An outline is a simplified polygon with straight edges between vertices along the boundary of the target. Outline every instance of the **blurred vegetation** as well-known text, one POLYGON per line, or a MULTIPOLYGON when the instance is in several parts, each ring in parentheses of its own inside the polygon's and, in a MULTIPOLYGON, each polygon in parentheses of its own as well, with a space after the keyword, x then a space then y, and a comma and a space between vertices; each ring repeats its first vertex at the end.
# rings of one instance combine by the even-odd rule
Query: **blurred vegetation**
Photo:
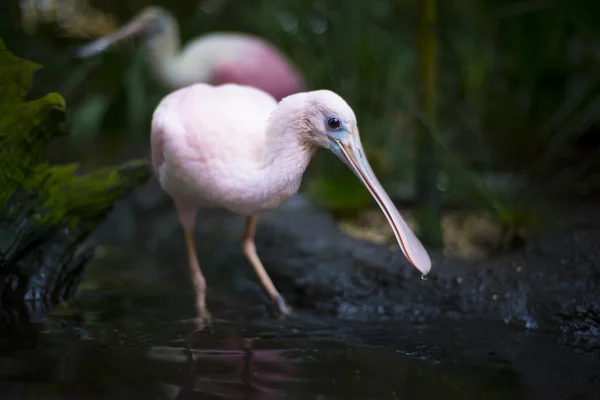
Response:
MULTIPOLYGON (((437 49, 438 77, 436 86, 437 124, 427 127, 434 140, 440 168, 435 181, 445 206, 473 208, 487 212, 503 225, 507 245, 543 229, 549 211, 555 202, 598 199, 600 176, 598 123, 600 106, 599 26, 594 19, 600 12, 599 1, 539 0, 535 1, 467 0, 438 0, 437 49)), ((76 15, 86 16, 87 24, 68 23, 47 12, 34 30, 30 11, 27 24, 30 34, 23 31, 23 10, 15 0, 9 11, 12 29, 1 32, 14 49, 48 66, 41 84, 65 94, 71 105, 71 129, 76 135, 60 150, 91 165, 131 148, 147 153, 150 113, 165 92, 148 74, 139 43, 129 43, 85 62, 69 60, 66 55, 71 48, 114 28, 114 19, 121 25, 147 5, 161 5, 173 12, 180 25, 183 44, 202 33, 218 30, 237 30, 261 35, 283 50, 304 73, 310 88, 330 88, 344 97, 355 110, 367 152, 375 171, 394 199, 414 203, 416 175, 416 132, 419 121, 427 121, 417 103, 419 29, 417 0, 328 0, 232 1, 226 0, 132 1, 98 0, 83 3, 76 15), (89 15, 104 16, 103 22, 92 23, 89 15)), ((305 185, 308 193, 332 211, 350 215, 372 203, 368 194, 347 168, 324 151, 319 153, 311 166, 305 185)), ((74 10, 75 1, 46 0, 46 4, 64 4, 74 10)))
POLYGON ((438 151, 435 138, 437 127, 437 109, 438 97, 437 93, 438 71, 437 43, 438 25, 438 0, 424 0, 419 2, 417 32, 418 43, 417 50, 417 59, 418 83, 416 96, 417 100, 416 149, 416 190, 418 234, 426 245, 443 249, 443 236, 441 224, 440 201, 441 196, 437 183, 437 178, 440 174, 438 151))

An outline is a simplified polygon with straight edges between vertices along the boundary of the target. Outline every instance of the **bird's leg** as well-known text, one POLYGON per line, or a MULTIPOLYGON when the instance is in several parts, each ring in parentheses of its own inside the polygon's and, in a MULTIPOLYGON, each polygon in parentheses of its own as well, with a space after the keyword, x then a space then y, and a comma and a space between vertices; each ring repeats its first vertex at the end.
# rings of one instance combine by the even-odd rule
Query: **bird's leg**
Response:
POLYGON ((246 229, 242 244, 242 248, 245 255, 253 267, 259 278, 262 284, 272 299, 277 305, 281 313, 285 315, 289 314, 291 310, 272 282, 261 261, 256 252, 255 240, 256 220, 256 216, 248 216, 246 219, 246 229))
POLYGON ((193 230, 187 230, 186 228, 185 233, 190 271, 196 298, 196 303, 198 312, 201 319, 205 320, 209 320, 211 316, 206 307, 206 282, 199 266, 194 241, 194 234, 193 230))

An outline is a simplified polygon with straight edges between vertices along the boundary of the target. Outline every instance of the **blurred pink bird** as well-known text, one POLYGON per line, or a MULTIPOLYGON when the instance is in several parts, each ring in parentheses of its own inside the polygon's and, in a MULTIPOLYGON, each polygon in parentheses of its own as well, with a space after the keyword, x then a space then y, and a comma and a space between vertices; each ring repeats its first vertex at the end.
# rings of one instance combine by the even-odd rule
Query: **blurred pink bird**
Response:
POLYGON ((284 315, 291 311, 269 277, 256 251, 255 232, 257 215, 276 208, 298 191, 302 176, 316 150, 321 147, 331 150, 356 174, 378 203, 392 227, 396 238, 405 256, 425 276, 430 270, 431 262, 426 250, 404 221, 374 175, 362 148, 354 112, 340 96, 330 91, 322 90, 292 94, 279 102, 266 92, 249 86, 227 84, 216 86, 200 83, 174 91, 161 100, 153 115, 151 130, 152 166, 161 186, 173 199, 185 233, 190 269, 196 296, 197 307, 201 318, 210 318, 206 306, 206 282, 199 266, 195 250, 193 233, 198 209, 219 207, 246 216, 246 226, 242 244, 243 252, 257 274, 263 286, 284 315))
POLYGON ((76 54, 80 57, 85 58, 104 51, 127 38, 143 36, 145 40, 153 73, 164 86, 170 91, 196 83, 209 83, 214 84, 235 83, 252 86, 264 90, 279 100, 288 95, 304 90, 304 80, 300 74, 284 55, 270 43, 258 37, 247 34, 223 32, 206 34, 195 39, 181 49, 177 22, 170 12, 160 7, 153 6, 144 9, 128 23, 120 29, 80 48, 76 54))

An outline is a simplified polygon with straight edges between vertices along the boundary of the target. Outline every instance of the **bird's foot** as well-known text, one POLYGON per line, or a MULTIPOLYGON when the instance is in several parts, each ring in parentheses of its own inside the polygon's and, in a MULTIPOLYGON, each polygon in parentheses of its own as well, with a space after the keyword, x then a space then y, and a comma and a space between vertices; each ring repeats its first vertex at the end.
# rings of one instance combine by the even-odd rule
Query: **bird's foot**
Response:
POLYGON ((274 299, 274 301, 278 308, 280 313, 283 315, 281 316, 287 316, 293 313, 292 307, 288 306, 286 302, 282 296, 279 296, 274 299))
POLYGON ((212 319, 212 315, 210 313, 207 309, 203 307, 199 311, 199 318, 210 320, 212 319))
POLYGON ((197 322, 196 321, 197 330, 201 330, 205 328, 207 325, 211 325, 212 320, 212 316, 208 310, 204 307, 198 307, 198 316, 196 320, 197 322))

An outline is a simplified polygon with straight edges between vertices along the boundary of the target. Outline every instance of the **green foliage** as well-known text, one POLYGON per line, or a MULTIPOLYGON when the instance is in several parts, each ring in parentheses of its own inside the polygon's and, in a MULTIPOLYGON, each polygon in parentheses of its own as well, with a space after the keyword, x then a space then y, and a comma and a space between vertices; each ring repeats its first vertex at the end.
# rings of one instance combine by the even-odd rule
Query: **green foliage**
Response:
POLYGON ((443 237, 441 223, 441 196, 437 183, 439 172, 438 150, 434 136, 438 123, 438 97, 437 93, 439 64, 438 59, 438 41, 437 37, 438 15, 438 0, 422 0, 419 5, 418 14, 418 71, 419 83, 417 87, 418 110, 420 118, 417 128, 416 150, 417 154, 416 177, 416 197, 418 204, 416 216, 418 227, 418 233, 424 243, 432 247, 443 248, 443 237))
POLYGON ((442 147, 442 160, 447 178, 446 189, 446 198, 461 204, 466 204, 471 207, 485 212, 500 223, 505 233, 502 243, 498 243, 498 251, 509 250, 514 241, 527 239, 541 232, 544 228, 548 228, 554 222, 546 217, 549 205, 536 193, 528 190, 527 184, 515 182, 513 177, 508 178, 508 185, 504 185, 500 182, 495 182, 488 176, 476 173, 467 167, 464 161, 446 148, 442 147))
POLYGON ((144 182, 149 176, 149 169, 145 162, 137 161, 127 164, 118 169, 100 169, 86 175, 77 175, 77 165, 53 166, 39 162, 49 141, 64 134, 63 125, 65 118, 65 102, 59 94, 51 93, 37 100, 25 101, 24 98, 31 86, 33 73, 40 68, 39 64, 20 59, 7 50, 5 44, 0 40, 0 133, 0 209, 4 208, 14 194, 23 191, 32 194, 28 197, 35 209, 37 222, 47 225, 57 224, 62 221, 97 223, 114 201, 128 192, 134 185, 144 182))
POLYGON ((599 115, 600 78, 594 40, 600 33, 598 26, 589 23, 589 16, 594 15, 599 5, 590 1, 571 2, 551 1, 532 3, 509 3, 489 0, 484 2, 442 2, 442 60, 445 76, 439 89, 445 99, 441 106, 443 129, 438 139, 444 150, 445 171, 449 178, 448 196, 458 196, 462 202, 488 211, 505 225, 507 232, 520 236, 531 235, 553 219, 545 217, 544 212, 552 200, 576 197, 597 190, 598 152, 583 150, 578 140, 598 128, 599 115), (494 174, 510 175, 513 187, 507 190, 487 179, 494 174))
POLYGON ((320 206, 339 212, 348 213, 362 209, 371 203, 371 197, 369 193, 352 172, 348 171, 347 173, 341 173, 335 177, 329 176, 326 178, 318 175, 309 180, 306 186, 306 190, 307 194, 317 201, 320 206))

